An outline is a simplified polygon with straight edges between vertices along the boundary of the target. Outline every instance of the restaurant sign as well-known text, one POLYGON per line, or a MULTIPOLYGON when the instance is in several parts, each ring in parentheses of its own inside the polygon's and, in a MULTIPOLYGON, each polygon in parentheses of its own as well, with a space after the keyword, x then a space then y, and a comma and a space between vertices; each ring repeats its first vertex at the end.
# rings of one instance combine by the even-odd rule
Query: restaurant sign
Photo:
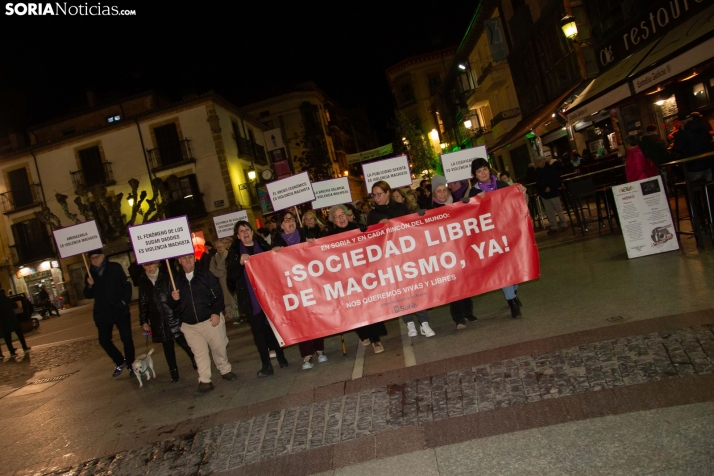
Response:
POLYGON ((607 40, 597 45, 595 49, 599 59, 601 73, 636 51, 660 38, 677 26, 712 4, 711 0, 663 0, 656 3, 619 30, 615 34, 608 36, 607 40))

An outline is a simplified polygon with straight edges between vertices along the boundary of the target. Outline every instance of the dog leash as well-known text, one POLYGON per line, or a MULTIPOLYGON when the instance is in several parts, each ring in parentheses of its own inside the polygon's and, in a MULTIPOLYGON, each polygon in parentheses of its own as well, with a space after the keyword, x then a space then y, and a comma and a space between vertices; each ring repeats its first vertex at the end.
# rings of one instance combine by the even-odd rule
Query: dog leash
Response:
POLYGON ((151 330, 147 330, 144 332, 145 338, 145 353, 149 352, 148 351, 148 346, 149 336, 153 335, 152 334, 151 330))

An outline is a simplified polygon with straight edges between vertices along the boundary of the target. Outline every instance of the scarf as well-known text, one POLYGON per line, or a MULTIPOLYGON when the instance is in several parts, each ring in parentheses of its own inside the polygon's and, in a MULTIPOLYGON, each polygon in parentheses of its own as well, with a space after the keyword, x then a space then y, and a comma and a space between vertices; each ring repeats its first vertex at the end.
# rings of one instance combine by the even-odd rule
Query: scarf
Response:
POLYGON ((101 277, 103 273, 107 263, 106 257, 101 264, 98 267, 94 265, 89 266, 91 267, 91 268, 97 275, 101 277))
POLYGON ((299 230, 297 229, 293 232, 288 234, 286 233, 281 233, 281 237, 284 239, 288 246, 300 243, 300 237, 299 230))
MULTIPOLYGON (((244 277, 246 282, 251 303, 253 311, 253 315, 256 315, 263 311, 258 300, 252 285, 247 274, 245 267, 244 268, 244 277)), ((263 251, 257 240, 253 243, 253 250, 254 254, 262 253, 263 251)), ((250 254, 246 246, 241 242, 239 243, 240 255, 246 254, 250 254)))
POLYGON ((146 273, 147 277, 151 280, 152 284, 156 285, 155 284, 159 274, 159 271, 158 268, 155 274, 146 273))
POLYGON ((461 181, 460 184, 461 184, 460 188, 456 191, 452 191, 451 194, 454 200, 459 200, 465 196, 468 190, 468 182, 466 181, 461 181))
POLYGON ((478 181, 478 188, 482 191, 486 193, 488 193, 497 190, 497 179, 495 175, 491 175, 490 177, 490 181, 486 182, 484 182, 478 181))

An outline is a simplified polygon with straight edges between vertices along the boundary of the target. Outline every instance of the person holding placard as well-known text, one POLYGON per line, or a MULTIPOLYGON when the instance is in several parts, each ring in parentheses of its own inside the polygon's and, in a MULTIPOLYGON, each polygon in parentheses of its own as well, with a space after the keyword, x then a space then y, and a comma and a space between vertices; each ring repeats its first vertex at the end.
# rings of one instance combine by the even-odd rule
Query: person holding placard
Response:
POLYGON ((236 303, 234 298, 227 285, 227 281, 226 260, 228 256, 228 247, 226 243, 229 239, 225 238, 217 241, 215 249, 216 251, 211 260, 209 271, 219 279, 223 293, 225 305, 225 314, 227 318, 231 318, 237 321, 240 320, 239 313, 236 312, 236 303))
POLYGON ((261 306, 245 269, 245 264, 253 255, 271 250, 271 246, 264 239, 254 234, 252 226, 246 221, 238 221, 234 226, 235 239, 231 247, 226 261, 227 275, 227 284, 229 289, 236 292, 240 309, 247 313, 255 344, 260 356, 262 367, 257 373, 258 378, 274 375, 274 370, 270 361, 270 349, 274 349, 281 369, 289 365, 261 306))
MULTIPOLYGON (((387 223, 389 219, 407 215, 411 213, 404 202, 400 203, 390 199, 392 196, 392 190, 388 183, 384 181, 378 181, 373 185, 372 192, 372 196, 375 201, 375 208, 369 213, 367 221, 368 225, 373 225, 379 223, 387 223)), ((417 337, 417 330, 412 316, 416 316, 420 324, 420 334, 430 338, 436 334, 430 327, 428 313, 424 310, 415 313, 402 316, 403 321, 407 325, 409 337, 417 337)))
MULTIPOLYGON (((304 229, 297 227, 295 214, 291 211, 285 211, 279 219, 280 225, 282 232, 276 236, 273 250, 277 252, 283 247, 290 246, 300 243, 314 241, 314 238, 309 238, 304 229)), ((304 371, 314 368, 314 356, 317 355, 317 362, 322 363, 327 361, 328 359, 324 352, 324 337, 298 343, 301 356, 304 362, 302 367, 304 371)), ((307 214, 303 216, 303 222, 305 222, 305 217, 307 214)))
POLYGON ((168 306, 181 314, 181 329, 194 355, 199 375, 199 384, 196 393, 201 394, 214 390, 211 378, 211 356, 223 379, 229 381, 237 380, 227 356, 227 348, 228 341, 224 319, 222 315, 225 306, 221 286, 216 277, 196 266, 196 259, 194 253, 177 258, 183 270, 175 279, 175 288, 168 306))
MULTIPOLYGON (((498 180, 496 176, 491 174, 491 170, 488 162, 482 158, 477 158, 472 162, 471 169, 474 180, 474 184, 469 192, 468 198, 476 196, 482 198, 488 193, 495 191, 502 188, 508 187, 507 183, 498 180)), ((517 295, 518 284, 506 286, 502 290, 510 308, 512 318, 518 318, 523 317, 519 308, 523 306, 517 295)), ((520 184, 515 184, 521 193, 526 193, 526 188, 520 184)))
POLYGON ((196 361, 187 341, 180 328, 181 322, 179 315, 170 307, 171 293, 171 283, 166 271, 161 271, 159 262, 150 262, 142 265, 145 272, 139 279, 139 319, 145 332, 151 331, 153 342, 162 344, 164 353, 169 369, 172 383, 177 382, 179 377, 174 346, 174 341, 184 350, 191 360, 194 369, 197 369, 196 361))
POLYGON ((306 238, 319 238, 322 234, 324 226, 317 217, 316 213, 312 210, 307 210, 303 215, 302 219, 303 227, 305 234, 306 238))
POLYGON ((91 264, 89 272, 85 279, 85 287, 83 291, 85 299, 94 299, 93 315, 95 324, 98 329, 98 335, 99 343, 115 364, 113 377, 119 376, 127 365, 131 374, 131 365, 134 361, 135 351, 131 330, 131 324, 129 304, 132 293, 132 287, 121 265, 107 260, 102 250, 98 249, 88 253, 91 264), (116 326, 124 347, 124 356, 112 342, 112 334, 114 326, 116 326))

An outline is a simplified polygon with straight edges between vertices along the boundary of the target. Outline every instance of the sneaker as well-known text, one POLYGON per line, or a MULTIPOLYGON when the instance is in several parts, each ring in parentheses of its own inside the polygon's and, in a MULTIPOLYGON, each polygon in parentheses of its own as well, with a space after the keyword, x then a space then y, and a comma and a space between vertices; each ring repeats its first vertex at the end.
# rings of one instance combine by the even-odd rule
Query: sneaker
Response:
POLYGON ((304 362, 301 369, 305 370, 308 370, 313 368, 314 366, 313 361, 313 357, 312 355, 304 357, 304 362))
POLYGON ((327 361, 328 359, 328 357, 322 352, 324 351, 317 351, 318 359, 317 359, 319 363, 323 363, 327 361))
POLYGON ((272 360, 273 359, 277 358, 276 351, 272 350, 271 350, 269 352, 269 356, 272 360))
POLYGON ((115 377, 119 376, 122 372, 123 370, 126 366, 126 362, 125 362, 120 365, 116 367, 115 368, 115 369, 112 376, 115 377))
POLYGON ((376 354, 384 352, 385 349, 381 343, 382 342, 376 342, 372 344, 372 345, 374 349, 374 353, 376 354))
POLYGON ((234 381, 238 379, 238 378, 233 372, 229 372, 225 374, 223 374, 221 375, 224 380, 230 381, 234 381))
POLYGON ((370 338, 368 338, 361 341, 362 345, 366 347, 370 345, 371 343, 369 339, 370 338))
POLYGON ((548 236, 550 236, 558 233, 558 230, 556 229, 550 229, 547 233, 548 236))
POLYGON ((476 316, 471 315, 467 317, 467 320, 471 322, 473 322, 477 321, 477 320, 476 316))
POLYGON ((28 348, 24 348, 23 351, 25 353, 29 352, 31 349, 31 347, 26 347, 28 348))
POLYGON ((408 336, 411 337, 416 337, 417 335, 417 331, 414 322, 409 322, 407 323, 408 331, 408 336))
POLYGON ((421 324, 421 335, 423 335, 427 337, 432 337, 436 334, 435 333, 431 328, 428 322, 425 322, 421 324))
POLYGON ((457 330, 461 330, 466 329, 466 321, 467 320, 463 319, 459 322, 458 322, 456 326, 457 330))
POLYGON ((206 383, 202 382, 199 382, 199 384, 197 388, 194 393, 197 394, 204 394, 214 390, 214 385, 210 382, 206 383))

